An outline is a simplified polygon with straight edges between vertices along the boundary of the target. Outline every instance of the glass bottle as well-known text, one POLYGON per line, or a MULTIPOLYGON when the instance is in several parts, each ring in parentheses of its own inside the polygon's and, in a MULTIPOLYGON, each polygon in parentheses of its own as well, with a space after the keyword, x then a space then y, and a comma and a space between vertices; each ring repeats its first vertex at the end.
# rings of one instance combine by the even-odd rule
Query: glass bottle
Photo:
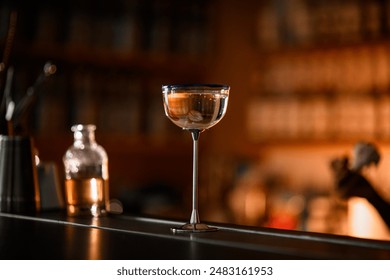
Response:
POLYGON ((69 147, 64 156, 63 161, 65 169, 65 189, 67 212, 68 216, 90 216, 97 217, 105 215, 109 197, 108 172, 108 158, 105 150, 95 141, 95 135, 96 125, 84 125, 78 124, 71 127, 74 134, 74 140, 73 145, 69 147))

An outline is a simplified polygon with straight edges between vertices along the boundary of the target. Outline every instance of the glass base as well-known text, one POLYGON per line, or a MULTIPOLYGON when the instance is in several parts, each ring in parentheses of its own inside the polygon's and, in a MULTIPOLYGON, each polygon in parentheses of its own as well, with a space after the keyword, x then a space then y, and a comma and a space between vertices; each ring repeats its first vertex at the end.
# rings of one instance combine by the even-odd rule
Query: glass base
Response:
POLYGON ((106 215, 107 213, 105 207, 104 209, 104 205, 93 204, 91 205, 67 205, 67 215, 70 217, 101 217, 106 215))
POLYGON ((205 224, 201 223, 188 223, 176 228, 171 228, 171 231, 174 233, 190 233, 205 232, 209 232, 218 231, 218 228, 214 227, 211 227, 205 224))

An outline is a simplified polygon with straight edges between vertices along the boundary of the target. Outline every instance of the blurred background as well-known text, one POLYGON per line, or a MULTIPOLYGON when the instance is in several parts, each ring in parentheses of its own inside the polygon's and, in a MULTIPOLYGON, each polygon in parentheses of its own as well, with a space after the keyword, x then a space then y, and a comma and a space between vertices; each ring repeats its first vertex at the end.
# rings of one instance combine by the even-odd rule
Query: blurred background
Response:
POLYGON ((3 0, 0 5, 0 47, 5 49, 11 11, 17 11, 16 29, 9 62, 14 68, 13 99, 20 100, 48 60, 57 66, 57 73, 43 84, 29 121, 29 133, 34 137, 41 161, 56 163, 61 177, 63 172, 62 157, 74 138, 69 128, 76 123, 92 123, 97 125, 96 140, 106 149, 109 158, 110 196, 122 202, 125 213, 189 219, 191 205, 192 147, 190 135, 171 123, 164 115, 160 85, 170 83, 223 83, 232 86, 227 114, 219 124, 200 136, 200 217, 208 221, 342 234, 372 238, 389 239, 389 231, 373 208, 364 200, 354 199, 342 201, 335 196, 334 176, 330 168, 331 159, 342 156, 351 156, 356 141, 370 141, 377 146, 382 157, 378 166, 370 169, 367 175, 375 188, 386 200, 390 199, 390 0, 330 0, 271 0, 267 1, 201 0, 196 1, 162 0, 109 0, 11 1, 3 0))

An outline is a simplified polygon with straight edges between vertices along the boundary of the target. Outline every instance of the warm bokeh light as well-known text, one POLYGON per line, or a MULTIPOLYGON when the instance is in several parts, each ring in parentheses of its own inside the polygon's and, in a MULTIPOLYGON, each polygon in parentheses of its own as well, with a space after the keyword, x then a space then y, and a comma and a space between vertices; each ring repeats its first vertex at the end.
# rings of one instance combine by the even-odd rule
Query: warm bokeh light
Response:
POLYGON ((386 225, 381 218, 378 213, 370 203, 366 199, 360 198, 351 198, 348 202, 348 234, 352 236, 360 237, 364 238, 385 239, 390 240, 390 232, 386 225))

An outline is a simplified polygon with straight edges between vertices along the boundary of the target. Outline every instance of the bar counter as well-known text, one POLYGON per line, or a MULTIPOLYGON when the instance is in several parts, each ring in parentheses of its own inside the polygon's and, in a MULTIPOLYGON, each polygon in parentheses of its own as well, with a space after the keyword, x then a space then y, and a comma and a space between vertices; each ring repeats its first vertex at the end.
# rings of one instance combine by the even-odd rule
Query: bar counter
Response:
POLYGON ((257 228, 223 224, 209 223, 219 228, 217 232, 189 234, 175 234, 170 231, 171 227, 180 225, 184 222, 154 218, 120 215, 110 215, 99 219, 87 218, 70 218, 62 213, 42 213, 35 216, 4 213, 0 213, 0 259, 16 260, 23 259, 31 259, 44 260, 48 259, 67 260, 99 259, 110 260, 130 259, 147 260, 176 259, 180 260, 191 259, 270 259, 274 260, 281 259, 390 259, 390 242, 386 241, 372 240, 342 236, 265 228, 257 228))

